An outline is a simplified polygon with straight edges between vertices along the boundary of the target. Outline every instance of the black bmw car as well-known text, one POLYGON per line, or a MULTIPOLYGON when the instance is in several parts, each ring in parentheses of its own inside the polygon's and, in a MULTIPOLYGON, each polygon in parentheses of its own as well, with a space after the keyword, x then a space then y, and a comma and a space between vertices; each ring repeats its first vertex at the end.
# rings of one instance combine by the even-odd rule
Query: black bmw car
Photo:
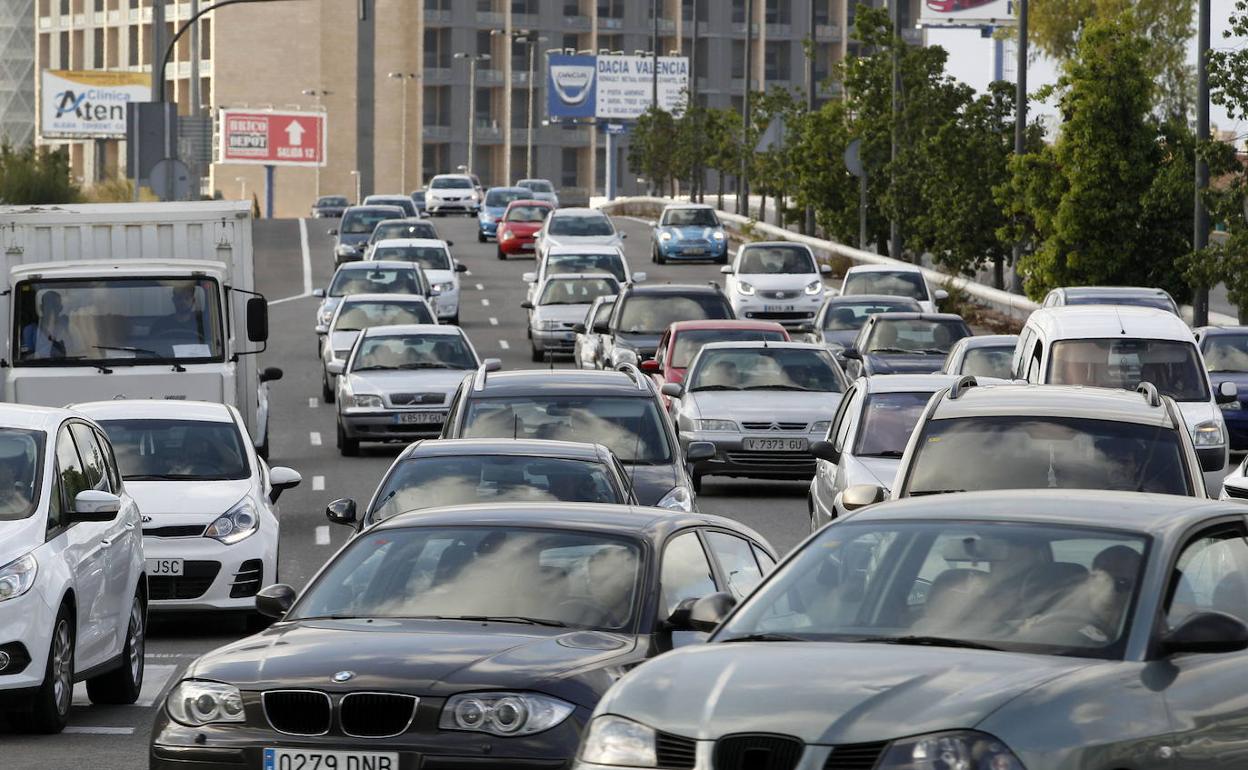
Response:
POLYGON ((169 694, 153 728, 149 767, 299 770, 560 770, 570 764, 587 720, 601 696, 624 671, 650 657, 701 637, 699 617, 715 615, 753 588, 775 564, 775 553, 759 535, 735 522, 712 516, 624 506, 550 503, 451 507, 395 516, 359 534, 326 565, 297 599, 292 588, 278 585, 262 590, 256 606, 279 620, 270 629, 207 654, 192 664, 169 694))

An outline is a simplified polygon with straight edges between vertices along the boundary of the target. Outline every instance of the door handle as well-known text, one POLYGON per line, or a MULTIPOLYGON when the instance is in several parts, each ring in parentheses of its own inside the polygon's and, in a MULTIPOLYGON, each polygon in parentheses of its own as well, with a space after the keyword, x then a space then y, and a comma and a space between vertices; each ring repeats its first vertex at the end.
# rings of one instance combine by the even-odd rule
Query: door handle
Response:
POLYGON ((103 546, 111 546, 113 540, 110 538, 101 538, 100 543, 103 546))
POLYGON ((128 531, 133 531, 135 526, 133 521, 127 521, 123 526, 123 530, 128 531))

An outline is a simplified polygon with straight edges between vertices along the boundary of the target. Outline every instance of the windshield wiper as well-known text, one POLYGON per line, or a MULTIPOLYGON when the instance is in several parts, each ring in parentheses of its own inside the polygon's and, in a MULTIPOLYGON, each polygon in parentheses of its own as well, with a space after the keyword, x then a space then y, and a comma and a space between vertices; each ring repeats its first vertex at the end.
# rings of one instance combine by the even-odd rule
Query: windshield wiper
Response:
POLYGON ((867 351, 868 354, 877 354, 881 353, 888 354, 910 354, 918 352, 914 350, 897 348, 886 347, 884 348, 877 348, 867 351))
POLYGON ((403 367, 386 365, 372 365, 368 366, 363 366, 355 367, 351 372, 387 370, 397 370, 403 367))
POLYGON ((743 389, 737 386, 724 385, 720 384, 715 384, 713 385, 703 385, 691 388, 690 389, 691 392, 696 391, 738 391, 743 389))
POLYGON ((917 352, 925 354, 942 355, 947 355, 948 351, 935 348, 925 348, 913 352, 917 352))
POLYGON ((569 626, 565 622, 555 620, 534 618, 522 616, 466 615, 462 616, 436 616, 439 620, 457 620, 487 622, 497 622, 518 623, 543 626, 565 628, 569 626))
POLYGON ((967 491, 964 489, 945 489, 941 490, 932 490, 910 491, 906 494, 911 497, 915 497, 931 495, 950 494, 963 492, 967 491))
POLYGON ((857 643, 879 643, 914 646, 931 646, 998 651, 1002 648, 980 642, 963 639, 934 636, 913 635, 895 637, 883 636, 863 638, 852 640, 857 643))
POLYGON ((146 481, 169 480, 205 480, 225 477, 208 477, 192 474, 147 474, 143 475, 126 475, 122 478, 127 481, 146 481))
POLYGON ((163 357, 162 354, 152 350, 138 347, 130 346, 106 345, 94 345, 93 348, 100 350, 110 350, 130 352, 149 355, 156 357, 163 357))
POLYGON ((809 641, 806 639, 792 635, 770 632, 760 632, 719 640, 717 640, 724 643, 733 642, 758 642, 809 641))
POLYGON ((766 385, 755 385, 744 387, 743 390, 780 390, 803 391, 809 391, 810 389, 794 385, 772 384, 766 385))
POLYGON ((411 363, 406 363, 394 368, 407 370, 416 369, 451 369, 460 368, 444 363, 422 362, 413 362, 411 363))

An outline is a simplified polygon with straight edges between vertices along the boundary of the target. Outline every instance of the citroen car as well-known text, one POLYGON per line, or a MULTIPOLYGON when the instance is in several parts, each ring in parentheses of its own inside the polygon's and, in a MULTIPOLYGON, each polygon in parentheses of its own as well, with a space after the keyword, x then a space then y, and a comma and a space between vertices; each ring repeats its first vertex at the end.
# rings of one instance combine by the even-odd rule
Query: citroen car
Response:
POLYGON ((722 224, 712 206, 697 204, 672 204, 665 207, 659 219, 650 223, 652 228, 651 249, 652 262, 663 264, 670 260, 709 260, 726 264, 728 260, 728 250, 729 240, 722 224))

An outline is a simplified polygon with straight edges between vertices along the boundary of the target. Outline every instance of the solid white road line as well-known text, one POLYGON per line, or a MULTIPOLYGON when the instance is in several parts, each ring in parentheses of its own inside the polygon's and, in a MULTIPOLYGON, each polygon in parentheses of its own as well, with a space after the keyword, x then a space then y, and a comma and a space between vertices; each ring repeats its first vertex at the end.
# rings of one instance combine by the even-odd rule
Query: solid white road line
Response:
POLYGON ((322 546, 330 544, 330 535, 328 525, 320 525, 315 528, 315 543, 322 546))
POLYGON ((489 324, 492 326, 498 326, 499 322, 497 318, 495 317, 491 317, 487 320, 489 320, 489 324))
POLYGON ((488 298, 482 298, 480 303, 484 306, 489 306, 490 302, 488 298))
POLYGON ((310 261, 310 254, 307 222, 306 218, 299 218, 302 259, 303 281, 303 291, 304 295, 311 295, 312 291, 312 273, 310 261))
POLYGON ((132 735, 135 731, 135 727, 83 726, 71 725, 63 728, 63 733, 68 734, 109 735, 132 735))
POLYGON ((311 397, 308 399, 309 403, 309 408, 318 408, 320 403, 319 398, 315 397, 311 397))
POLYGON ((314 431, 310 433, 310 442, 312 446, 322 446, 322 438, 319 432, 314 431))
POLYGON ((325 477, 322 475, 316 475, 312 477, 312 491, 323 491, 325 488, 325 477))
POLYGON ((508 341, 504 340, 500 340, 499 345, 501 349, 506 350, 510 349, 510 345, 508 341))

